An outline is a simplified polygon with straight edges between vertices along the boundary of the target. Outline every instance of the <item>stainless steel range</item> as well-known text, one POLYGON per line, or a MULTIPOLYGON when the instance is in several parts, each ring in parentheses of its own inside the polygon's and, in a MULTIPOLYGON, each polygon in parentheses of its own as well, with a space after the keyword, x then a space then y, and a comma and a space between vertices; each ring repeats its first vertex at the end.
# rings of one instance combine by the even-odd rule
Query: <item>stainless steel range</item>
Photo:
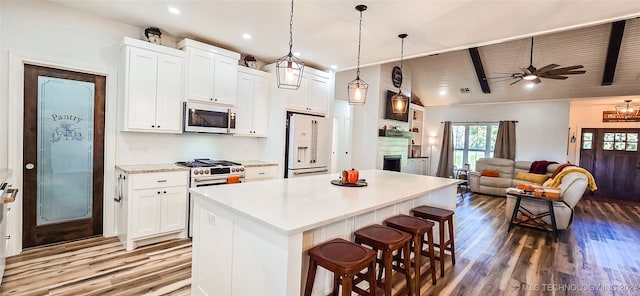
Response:
MULTIPOLYGON (((195 159, 194 161, 178 162, 175 164, 191 168, 190 169, 190 188, 238 183, 243 183, 245 178, 245 169, 242 164, 223 160, 199 159, 195 159)), ((193 211, 193 201, 190 194, 189 197, 189 237, 192 237, 193 219, 192 215, 193 211)))

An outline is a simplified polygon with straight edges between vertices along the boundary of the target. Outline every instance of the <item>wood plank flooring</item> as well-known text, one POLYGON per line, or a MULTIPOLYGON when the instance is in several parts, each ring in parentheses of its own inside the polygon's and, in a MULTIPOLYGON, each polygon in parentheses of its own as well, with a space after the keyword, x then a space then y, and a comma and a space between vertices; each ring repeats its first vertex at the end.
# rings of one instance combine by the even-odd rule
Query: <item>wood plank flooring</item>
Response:
MULTIPOLYGON (((421 295, 640 295, 640 204, 622 203, 582 199, 576 208, 573 224, 570 229, 561 231, 558 242, 554 242, 549 233, 517 227, 508 234, 504 211, 505 199, 499 197, 467 194, 464 199, 459 199, 456 217, 456 266, 450 266, 450 257, 445 260, 445 278, 438 278, 437 286, 425 279, 421 288, 421 295)), ((25 251, 20 255, 9 258, 0 290, 0 295, 190 295, 191 242, 187 239, 170 241, 126 252, 117 238, 92 238, 85 240, 25 251)), ((395 279, 394 291, 402 292, 406 291, 402 277, 398 275, 395 279)))

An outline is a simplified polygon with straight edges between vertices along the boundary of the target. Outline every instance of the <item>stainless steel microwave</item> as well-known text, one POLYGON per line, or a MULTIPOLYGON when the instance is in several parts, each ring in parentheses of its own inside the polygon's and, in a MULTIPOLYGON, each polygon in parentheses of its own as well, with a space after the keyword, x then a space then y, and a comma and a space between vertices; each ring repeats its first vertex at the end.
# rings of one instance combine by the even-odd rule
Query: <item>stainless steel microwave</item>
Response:
POLYGON ((185 102, 184 105, 184 119, 183 132, 218 133, 230 134, 235 132, 236 126, 236 114, 232 109, 225 107, 185 102))

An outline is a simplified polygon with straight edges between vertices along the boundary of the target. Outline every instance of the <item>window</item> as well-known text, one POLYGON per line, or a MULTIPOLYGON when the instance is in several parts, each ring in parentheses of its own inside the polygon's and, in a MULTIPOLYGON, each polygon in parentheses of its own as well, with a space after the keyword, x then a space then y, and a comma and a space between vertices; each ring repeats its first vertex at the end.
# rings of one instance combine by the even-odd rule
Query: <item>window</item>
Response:
POLYGON ((497 136, 498 127, 498 123, 471 123, 467 124, 457 123, 452 123, 454 139, 454 166, 460 168, 467 162, 470 166, 471 170, 475 170, 475 164, 477 159, 482 158, 488 158, 493 157, 493 153, 497 136))

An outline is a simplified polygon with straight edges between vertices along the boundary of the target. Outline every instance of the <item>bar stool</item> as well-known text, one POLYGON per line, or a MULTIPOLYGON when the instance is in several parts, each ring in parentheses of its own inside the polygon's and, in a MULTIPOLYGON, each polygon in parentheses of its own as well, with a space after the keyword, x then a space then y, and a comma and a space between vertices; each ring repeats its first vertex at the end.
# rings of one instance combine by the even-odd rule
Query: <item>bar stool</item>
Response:
POLYGON ((359 245, 343 239, 337 238, 314 247, 308 251, 310 257, 309 268, 304 293, 305 296, 310 296, 313 288, 318 265, 334 273, 334 285, 332 295, 338 295, 338 288, 341 283, 342 287, 342 296, 351 296, 353 291, 361 295, 375 296, 376 282, 375 275, 376 253, 369 249, 359 245), (362 277, 361 270, 368 268, 366 281, 368 281, 370 286, 369 293, 352 284, 354 276, 362 277))
POLYGON ((410 295, 412 295, 411 282, 410 251, 410 247, 411 235, 396 229, 377 224, 374 224, 360 229, 354 232, 356 243, 370 246, 375 252, 382 251, 382 260, 376 259, 380 267, 378 274, 378 284, 383 286, 386 296, 391 296, 392 284, 392 268, 405 274, 407 286, 410 295), (396 266, 393 265, 393 251, 403 252, 404 257, 403 268, 398 265, 396 266), (383 285, 380 281, 383 270, 385 275, 383 285))
POLYGON ((440 261, 441 273, 442 278, 444 275, 444 262, 445 250, 449 250, 451 253, 452 265, 455 265, 455 248, 454 239, 453 218, 454 212, 449 210, 428 206, 420 206, 413 209, 412 210, 413 215, 425 219, 435 221, 439 223, 439 244, 433 244, 439 248, 439 256, 435 257, 440 261), (448 229, 449 239, 444 242, 444 228, 445 222, 448 222, 448 229))
POLYGON ((429 258, 430 263, 429 268, 424 271, 424 275, 431 274, 432 284, 436 285, 435 264, 435 256, 433 240, 433 229, 434 223, 430 221, 407 215, 399 215, 385 219, 384 224, 388 226, 408 233, 412 235, 412 241, 414 257, 415 275, 415 294, 420 296, 420 282, 422 275, 420 271, 421 265, 421 256, 423 255, 429 258), (426 233, 427 236, 428 250, 422 250, 425 241, 424 237, 426 233))

